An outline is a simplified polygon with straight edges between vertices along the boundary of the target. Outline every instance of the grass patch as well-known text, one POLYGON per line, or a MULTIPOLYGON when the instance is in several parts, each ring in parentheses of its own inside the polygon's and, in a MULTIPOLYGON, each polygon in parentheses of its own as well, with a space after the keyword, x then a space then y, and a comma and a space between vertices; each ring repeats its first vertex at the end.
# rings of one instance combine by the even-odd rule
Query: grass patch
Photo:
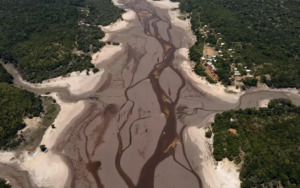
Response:
POLYGON ((186 17, 183 15, 181 15, 177 17, 181 20, 186 20, 186 17))
POLYGON ((42 116, 42 121, 37 128, 30 133, 25 140, 21 145, 18 150, 17 155, 20 154, 21 151, 25 150, 29 151, 29 153, 34 151, 36 147, 38 147, 43 137, 45 132, 48 128, 50 126, 53 124, 55 119, 60 111, 60 107, 55 101, 52 97, 43 97, 43 104, 45 111, 45 112, 42 116))

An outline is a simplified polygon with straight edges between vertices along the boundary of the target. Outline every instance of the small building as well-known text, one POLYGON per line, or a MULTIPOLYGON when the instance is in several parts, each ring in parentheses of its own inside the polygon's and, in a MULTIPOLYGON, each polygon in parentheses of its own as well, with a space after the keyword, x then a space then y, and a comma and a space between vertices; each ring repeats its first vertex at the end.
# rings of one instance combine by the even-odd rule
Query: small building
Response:
POLYGON ((221 46, 225 45, 225 43, 221 43, 221 46))
POLYGON ((207 65, 210 66, 213 71, 216 71, 216 67, 214 66, 212 62, 208 62, 207 65))
POLYGON ((232 51, 232 49, 229 49, 229 51, 232 51))
POLYGON ((252 71, 250 69, 246 69, 246 72, 249 73, 252 71))
POLYGON ((219 50, 218 53, 222 53, 222 50, 219 50))
POLYGON ((213 59, 209 58, 206 60, 211 62, 212 60, 213 59))
POLYGON ((205 57, 201 57, 201 60, 205 60, 206 58, 205 57))
POLYGON ((207 65, 207 70, 206 70, 208 74, 213 80, 218 81, 219 79, 218 75, 214 72, 216 69, 212 63, 211 65, 207 65))
POLYGON ((216 55, 212 55, 213 60, 215 57, 216 59, 216 55))
POLYGON ((237 71, 237 68, 234 68, 235 71, 237 71))
POLYGON ((241 73, 239 71, 235 71, 234 74, 236 76, 241 76, 241 73))
POLYGON ((212 70, 216 71, 216 68, 212 63, 211 68, 212 66, 212 70))

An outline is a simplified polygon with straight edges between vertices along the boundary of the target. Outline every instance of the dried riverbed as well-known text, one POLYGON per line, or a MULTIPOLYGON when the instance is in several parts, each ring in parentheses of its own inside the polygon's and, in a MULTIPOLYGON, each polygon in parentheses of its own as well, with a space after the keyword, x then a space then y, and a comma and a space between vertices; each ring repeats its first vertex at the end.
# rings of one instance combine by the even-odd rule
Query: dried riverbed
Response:
MULTIPOLYGON (((200 188, 209 186, 207 182, 203 177, 203 171, 199 154, 194 143, 187 139, 185 134, 187 126, 205 126, 201 123, 206 117, 225 110, 252 107, 258 107, 260 100, 274 98, 290 98, 299 105, 299 94, 285 91, 250 91, 245 94, 235 103, 230 103, 215 97, 213 93, 195 87, 187 75, 182 71, 180 64, 188 59, 176 53, 177 49, 190 47, 193 43, 192 39, 185 29, 172 24, 168 9, 161 8, 143 0, 123 0, 120 6, 135 12, 137 16, 123 29, 109 32, 107 40, 122 43, 122 49, 112 57, 96 64, 97 68, 105 70, 100 81, 94 89, 81 95, 74 95, 65 87, 37 88, 24 84, 11 67, 7 66, 10 72, 14 74, 16 85, 40 94, 50 91, 57 92, 62 101, 71 103, 83 100, 85 105, 83 112, 72 119, 51 150, 60 155, 69 168, 69 177, 64 187, 131 188, 164 188, 168 187, 177 188, 187 187, 192 188, 200 188)), ((29 181, 28 173, 6 165, 0 165, 0 175, 11 180, 11 184, 18 186, 17 182, 24 181, 24 187, 33 187, 34 182, 29 181), (14 172, 14 177, 7 172, 14 172)), ((55 182, 52 187, 56 187, 55 182)))

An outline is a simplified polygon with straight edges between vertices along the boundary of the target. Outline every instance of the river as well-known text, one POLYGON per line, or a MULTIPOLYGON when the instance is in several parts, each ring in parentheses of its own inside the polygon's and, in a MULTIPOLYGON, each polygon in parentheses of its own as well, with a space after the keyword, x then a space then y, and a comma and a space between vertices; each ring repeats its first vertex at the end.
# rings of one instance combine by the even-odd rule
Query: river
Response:
MULTIPOLYGON (((263 99, 280 98, 291 98, 296 104, 300 104, 299 94, 282 91, 260 91, 252 90, 245 93, 237 103, 229 103, 214 97, 212 93, 195 88, 191 82, 180 70, 178 66, 185 58, 175 54, 177 49, 190 47, 193 43, 191 37, 182 29, 172 24, 167 9, 159 8, 144 0, 122 0, 122 7, 134 11, 137 16, 126 30, 109 33, 110 41, 122 43, 125 49, 114 55, 114 57, 97 65, 97 68, 106 70, 96 89, 91 92, 78 96, 73 95, 65 88, 54 88, 37 89, 23 83, 11 67, 6 66, 9 72, 13 73, 16 85, 39 94, 56 91, 63 101, 70 102, 85 100, 87 105, 84 112, 70 123, 55 146, 55 151, 61 155, 69 166, 70 175, 66 187, 129 188, 180 188, 184 187, 195 188, 205 187, 205 180, 198 174, 201 169, 201 160, 197 163, 197 152, 190 149, 193 143, 187 141, 185 131, 187 127, 200 125, 206 117, 225 110, 252 107, 258 107, 258 102, 263 99)), ((21 181, 27 181, 28 185, 33 182, 28 181, 28 174, 15 170, 14 174, 22 173, 21 181)), ((2 173, 1 175, 15 182, 20 178, 2 173)), ((12 167, 0 166, 4 170, 14 171, 12 167)))

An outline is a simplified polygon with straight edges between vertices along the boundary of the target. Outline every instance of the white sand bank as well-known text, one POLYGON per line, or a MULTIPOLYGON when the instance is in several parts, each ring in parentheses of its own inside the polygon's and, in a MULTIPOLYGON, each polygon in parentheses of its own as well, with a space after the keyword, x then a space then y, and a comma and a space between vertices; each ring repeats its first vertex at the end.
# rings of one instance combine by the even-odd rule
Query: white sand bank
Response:
POLYGON ((100 63, 111 58, 112 57, 117 53, 121 52, 124 49, 122 44, 120 45, 107 45, 102 48, 101 51, 97 52, 98 53, 93 54, 92 59, 92 63, 96 66, 100 63))
POLYGON ((39 186, 44 187, 64 187, 69 175, 69 170, 67 166, 61 158, 61 157, 52 152, 51 149, 62 132, 70 122, 84 110, 84 102, 80 101, 76 103, 65 103, 59 100, 54 93, 52 96, 57 102, 61 106, 61 110, 56 119, 54 123, 56 127, 54 130, 50 126, 46 131, 41 143, 46 145, 46 147, 50 150, 46 153, 41 152, 38 147, 35 153, 31 156, 24 154, 24 162, 20 162, 20 167, 25 170, 28 171, 33 182, 39 186))
POLYGON ((191 26, 190 19, 182 20, 178 18, 181 14, 179 9, 179 2, 172 2, 168 0, 157 1, 147 0, 149 2, 155 6, 156 6, 162 9, 168 9, 169 17, 170 15, 170 20, 172 24, 185 30, 185 31, 189 36, 192 40, 194 42, 196 42, 196 37, 193 33, 191 29, 191 26))
MULTIPOLYGON (((136 13, 134 11, 127 9, 126 10, 126 14, 125 12, 122 16, 122 19, 119 19, 118 21, 111 24, 107 26, 99 26, 102 30, 102 31, 106 33, 104 38, 101 39, 101 41, 106 42, 109 40, 109 33, 112 32, 118 32, 123 30, 126 29, 130 28, 129 23, 136 18, 136 13)), ((120 5, 115 1, 112 2, 117 3, 114 5, 120 5)))
POLYGON ((89 71, 89 75, 86 74, 86 71, 79 72, 74 72, 70 73, 67 77, 62 77, 62 76, 50 79, 44 81, 40 84, 34 84, 27 82, 21 78, 20 79, 22 83, 29 86, 33 88, 38 88, 59 87, 66 87, 69 89, 70 93, 74 95, 78 95, 86 93, 92 91, 100 81, 104 72, 104 68, 100 70, 95 74, 91 71, 89 71))
POLYGON ((214 164, 216 163, 212 155, 211 147, 212 149, 212 144, 211 139, 207 139, 205 136, 205 128, 189 127, 187 130, 187 134, 191 141, 195 143, 198 147, 200 152, 199 158, 201 159, 201 168, 199 169, 199 173, 203 178, 204 188, 240 188, 240 184, 238 168, 235 164, 227 159, 225 159, 217 164, 217 166, 214 164))
POLYGON ((85 105, 84 106, 84 101, 79 101, 75 103, 67 103, 63 102, 59 99, 55 93, 52 93, 51 96, 56 100, 57 104, 59 104, 61 108, 60 112, 59 113, 54 122, 56 128, 54 130, 50 127, 49 127, 44 136, 42 142, 44 144, 49 148, 53 147, 53 146, 59 135, 70 122, 79 115, 83 112, 85 105))
POLYGON ((104 69, 102 69, 94 75, 91 70, 87 76, 86 71, 81 72, 75 72, 71 73, 68 77, 59 77, 51 79, 45 81, 41 84, 34 84, 38 87, 60 86, 67 86, 71 93, 75 95, 79 95, 90 91, 93 90, 100 81, 104 72, 104 69))
POLYGON ((17 162, 21 169, 28 171, 32 181, 40 187, 47 187, 60 188, 64 186, 68 179, 69 171, 68 167, 61 158, 61 157, 54 153, 51 149, 62 132, 71 121, 83 111, 85 106, 83 100, 76 103, 65 103, 60 100, 56 95, 57 94, 52 94, 52 96, 57 102, 61 106, 61 110, 58 115, 54 123, 56 127, 54 130, 50 126, 46 131, 41 144, 45 144, 49 151, 46 153, 41 152, 39 148, 37 148, 33 155, 29 155, 25 151, 20 159, 14 159, 14 152, 4 152, 0 153, 0 162, 6 163, 17 162))

